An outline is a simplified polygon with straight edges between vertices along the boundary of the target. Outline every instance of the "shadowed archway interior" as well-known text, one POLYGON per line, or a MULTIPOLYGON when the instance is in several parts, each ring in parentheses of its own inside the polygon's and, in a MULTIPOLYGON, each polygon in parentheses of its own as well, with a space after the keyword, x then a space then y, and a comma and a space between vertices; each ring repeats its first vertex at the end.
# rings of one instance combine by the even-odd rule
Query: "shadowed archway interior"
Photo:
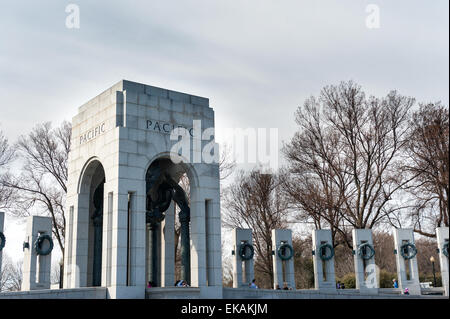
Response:
POLYGON ((179 209, 178 215, 180 224, 181 258, 181 279, 190 284, 190 262, 190 210, 188 197, 184 189, 177 183, 184 172, 183 166, 175 164, 168 159, 162 158, 154 161, 147 170, 146 177, 146 220, 148 232, 148 278, 152 285, 159 285, 160 281, 158 277, 159 270, 158 267, 161 263, 159 259, 158 248, 160 244, 157 234, 162 222, 165 218, 165 213, 169 208, 171 204, 175 203, 179 209))
POLYGON ((104 194, 105 172, 103 166, 100 161, 94 160, 89 163, 84 172, 81 183, 80 194, 84 194, 89 199, 88 212, 88 220, 84 220, 88 225, 87 268, 87 278, 86 286, 101 286, 102 264, 102 238, 103 228, 104 194))

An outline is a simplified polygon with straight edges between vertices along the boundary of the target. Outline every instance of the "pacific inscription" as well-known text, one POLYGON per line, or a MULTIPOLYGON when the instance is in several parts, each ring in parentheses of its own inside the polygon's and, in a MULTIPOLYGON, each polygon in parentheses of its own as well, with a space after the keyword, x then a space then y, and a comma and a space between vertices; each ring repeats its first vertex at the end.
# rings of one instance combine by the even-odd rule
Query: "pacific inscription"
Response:
POLYGON ((85 143, 95 138, 99 135, 105 132, 105 123, 103 123, 91 129, 80 136, 80 145, 85 143))
POLYGON ((187 128, 181 125, 176 125, 171 123, 158 121, 154 120, 147 120, 146 123, 146 127, 148 130, 152 130, 164 133, 166 133, 170 134, 173 129, 178 128, 183 128, 189 131, 189 133, 193 138, 193 128, 187 128))

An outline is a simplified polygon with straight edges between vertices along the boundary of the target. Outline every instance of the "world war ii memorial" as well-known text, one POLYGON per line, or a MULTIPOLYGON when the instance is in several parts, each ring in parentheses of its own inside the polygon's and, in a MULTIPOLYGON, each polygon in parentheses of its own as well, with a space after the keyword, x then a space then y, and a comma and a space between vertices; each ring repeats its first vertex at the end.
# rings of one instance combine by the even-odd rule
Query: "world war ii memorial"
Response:
POLYGON ((449 226, 449 5, 447 0, 346 1, 324 0, 229 0, 37 1, 13 0, 0 4, 0 179, 0 313, 5 317, 126 317, 194 319, 215 318, 262 318, 295 319, 306 317, 439 317, 450 301, 449 226))
MULTIPOLYGON (((371 229, 356 229, 352 232, 356 289, 336 290, 334 260, 335 254, 330 229, 314 230, 312 238, 315 289, 295 289, 292 232, 288 229, 272 229, 272 237, 274 280, 273 287, 290 286, 289 290, 249 289, 254 276, 254 248, 252 229, 234 229, 232 238, 233 288, 224 288, 222 282, 222 263, 219 167, 215 153, 219 150, 214 138, 214 111, 206 98, 123 80, 81 106, 72 120, 72 138, 69 158, 66 226, 63 287, 58 289, 50 289, 50 269, 53 244, 51 218, 34 216, 28 218, 23 250, 24 254, 22 292, 0 292, 0 298, 8 298, 167 299, 242 299, 387 298, 447 298, 449 291, 448 268, 448 227, 437 228, 439 260, 442 271, 443 289, 436 288, 442 296, 424 294, 427 289, 421 288, 416 258, 418 253, 412 229, 393 229, 399 287, 395 289, 379 288, 371 229), (181 267, 181 278, 189 287, 174 287, 175 278, 174 237, 176 216, 180 221, 181 267), (188 195, 178 182, 185 173, 189 181, 190 189, 188 195), (410 296, 401 295, 407 286, 410 296)), ((2 231, 4 214, 0 214, 1 247, 8 243, 2 231)))

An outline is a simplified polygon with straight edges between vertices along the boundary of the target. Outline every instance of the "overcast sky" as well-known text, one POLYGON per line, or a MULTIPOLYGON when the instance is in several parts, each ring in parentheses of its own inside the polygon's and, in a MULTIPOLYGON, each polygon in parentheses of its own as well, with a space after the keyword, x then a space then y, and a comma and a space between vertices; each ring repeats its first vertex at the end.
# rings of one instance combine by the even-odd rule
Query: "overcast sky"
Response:
MULTIPOLYGON (((79 106, 120 80, 124 79, 207 97, 216 114, 217 141, 221 142, 220 130, 227 127, 277 127, 281 140, 287 141, 295 132, 294 111, 309 95, 317 95, 323 86, 351 79, 362 85, 368 94, 385 95, 393 88, 422 102, 441 101, 448 106, 449 96, 449 4, 448 0, 418 1, 379 1, 271 0, 95 1, 15 1, 2 1, 0 13, 0 128, 11 141, 30 130, 36 123, 47 121, 59 122, 64 119, 71 120, 79 106), (66 28, 66 6, 70 3, 78 4, 80 11, 80 29, 66 28), (380 29, 370 29, 366 26, 367 4, 377 4, 380 11, 380 29)), ((11 239, 4 251, 13 256, 13 250, 21 252, 23 225, 9 228, 6 233, 11 239)))

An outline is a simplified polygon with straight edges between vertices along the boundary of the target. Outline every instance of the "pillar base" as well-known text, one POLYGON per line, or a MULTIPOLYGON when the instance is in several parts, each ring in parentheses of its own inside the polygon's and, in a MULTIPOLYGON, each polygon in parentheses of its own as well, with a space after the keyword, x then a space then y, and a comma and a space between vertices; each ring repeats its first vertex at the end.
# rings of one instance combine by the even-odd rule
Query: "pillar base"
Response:
POLYGON ((107 292, 107 298, 110 299, 145 299, 145 286, 117 286, 115 287, 108 287, 107 292))

